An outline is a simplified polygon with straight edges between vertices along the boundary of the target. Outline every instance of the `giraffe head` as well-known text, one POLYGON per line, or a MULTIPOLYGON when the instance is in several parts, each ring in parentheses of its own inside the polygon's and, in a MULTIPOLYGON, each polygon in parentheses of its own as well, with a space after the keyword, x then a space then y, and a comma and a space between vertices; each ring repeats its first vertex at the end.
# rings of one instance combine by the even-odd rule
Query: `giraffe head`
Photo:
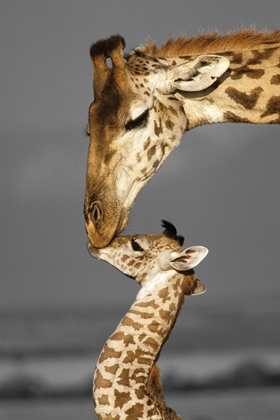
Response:
POLYGON ((92 245, 97 248, 102 248, 108 245, 114 236, 123 230, 127 222, 128 215, 138 193, 158 169, 172 150, 177 147, 183 134, 188 127, 188 118, 184 110, 183 103, 177 95, 178 91, 195 95, 213 85, 217 79, 225 72, 229 64, 228 59, 215 55, 206 55, 182 58, 177 62, 150 55, 140 48, 134 51, 125 58, 123 54, 125 43, 122 37, 114 36, 106 40, 99 41, 91 47, 91 55, 94 73, 94 102, 90 105, 88 130, 90 137, 88 156, 85 205, 84 210, 87 234, 92 245), (108 57, 111 61, 111 67, 107 63, 108 57))
POLYGON ((198 294, 202 293, 206 290, 202 283, 197 279, 192 269, 204 259, 208 252, 207 248, 200 246, 195 246, 187 248, 182 247, 184 240, 183 236, 178 236, 176 229, 170 222, 163 221, 162 225, 165 229, 162 234, 146 235, 141 234, 116 237, 107 247, 101 249, 95 248, 89 243, 88 246, 89 253, 94 257, 106 261, 118 269, 126 275, 135 279, 143 287, 156 287, 157 281, 161 282, 162 278, 172 278, 176 272, 181 273, 191 279, 191 283, 186 286, 185 294, 198 294))

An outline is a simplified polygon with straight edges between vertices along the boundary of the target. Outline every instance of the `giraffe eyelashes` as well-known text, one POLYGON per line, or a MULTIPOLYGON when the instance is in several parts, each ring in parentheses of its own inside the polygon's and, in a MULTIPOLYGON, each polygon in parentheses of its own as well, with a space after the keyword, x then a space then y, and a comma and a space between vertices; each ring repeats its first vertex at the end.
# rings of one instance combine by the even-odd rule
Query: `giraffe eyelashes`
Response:
POLYGON ((147 123, 149 113, 149 109, 147 109, 136 118, 129 121, 125 124, 125 129, 128 131, 145 126, 147 123))
POLYGON ((132 238, 131 243, 131 245, 134 251, 143 252, 144 250, 138 243, 136 239, 134 238, 132 238))

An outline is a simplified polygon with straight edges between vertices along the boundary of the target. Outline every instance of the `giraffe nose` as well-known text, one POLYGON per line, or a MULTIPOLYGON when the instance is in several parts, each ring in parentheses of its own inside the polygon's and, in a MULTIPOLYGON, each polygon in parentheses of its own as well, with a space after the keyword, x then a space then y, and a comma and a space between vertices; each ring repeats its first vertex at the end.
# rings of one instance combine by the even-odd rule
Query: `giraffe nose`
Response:
POLYGON ((97 201, 93 203, 92 207, 91 216, 92 222, 93 222, 95 226, 97 226, 103 218, 103 213, 101 205, 102 204, 98 201, 97 201))
POLYGON ((107 196, 104 200, 95 200, 88 205, 86 204, 84 209, 85 219, 85 226, 88 237, 93 247, 98 248, 103 248, 107 246, 112 240, 125 226, 127 219, 125 212, 124 217, 122 213, 123 208, 119 204, 118 202, 114 202, 115 206, 114 204, 112 211, 110 205, 106 200, 107 196))

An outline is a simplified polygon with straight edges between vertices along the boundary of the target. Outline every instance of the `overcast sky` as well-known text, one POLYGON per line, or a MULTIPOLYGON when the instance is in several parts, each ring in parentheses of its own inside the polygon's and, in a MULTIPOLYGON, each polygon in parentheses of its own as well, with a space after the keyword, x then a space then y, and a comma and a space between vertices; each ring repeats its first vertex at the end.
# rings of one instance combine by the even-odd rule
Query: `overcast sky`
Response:
MULTIPOLYGON (((82 210, 83 206, 88 139, 85 135, 88 107, 92 99, 92 72, 88 47, 97 40, 118 33, 125 37, 128 51, 144 42, 149 36, 161 44, 168 36, 189 35, 202 30, 217 29, 222 32, 254 25, 258 29, 279 30, 280 0, 248 0, 240 2, 227 1, 158 0, 84 1, 2 0, 0 8, 1 78, 0 112, 1 148, 0 161, 1 181, 1 281, 0 308, 7 309, 105 306, 131 302, 139 287, 105 263, 92 259, 87 252, 82 210)), ((236 304, 267 311, 277 307, 280 296, 279 226, 280 126, 226 125, 200 127, 185 135, 179 148, 171 154, 162 168, 140 193, 131 214, 126 233, 161 233, 160 220, 164 218, 173 222, 178 228, 179 234, 184 235, 186 245, 205 245, 211 252, 196 271, 207 287, 207 294, 200 298, 197 304, 214 306, 236 304)))

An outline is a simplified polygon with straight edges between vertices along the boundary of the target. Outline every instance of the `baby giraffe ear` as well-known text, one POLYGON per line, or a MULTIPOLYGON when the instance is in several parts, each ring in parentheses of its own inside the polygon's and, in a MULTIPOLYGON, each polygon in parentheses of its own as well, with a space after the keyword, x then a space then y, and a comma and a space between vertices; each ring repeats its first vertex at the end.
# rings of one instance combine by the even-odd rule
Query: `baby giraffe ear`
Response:
POLYGON ((171 254, 171 259, 170 264, 175 270, 180 271, 186 271, 191 269, 197 265, 205 258, 208 253, 208 249, 202 246, 194 246, 189 248, 178 251, 173 251, 171 254))
POLYGON ((198 279, 196 279, 194 283, 194 287, 192 288, 188 294, 193 295, 199 295, 205 293, 206 289, 205 285, 198 279))

